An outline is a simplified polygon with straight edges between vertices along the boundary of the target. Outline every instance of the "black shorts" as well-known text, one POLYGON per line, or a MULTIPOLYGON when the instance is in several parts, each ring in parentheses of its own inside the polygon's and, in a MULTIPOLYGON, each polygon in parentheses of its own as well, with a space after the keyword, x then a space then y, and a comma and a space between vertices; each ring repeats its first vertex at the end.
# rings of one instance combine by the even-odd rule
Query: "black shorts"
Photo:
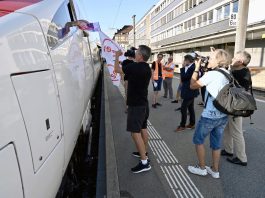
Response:
POLYGON ((128 106, 127 126, 127 131, 134 133, 140 133, 141 131, 141 129, 146 129, 147 127, 147 122, 149 115, 149 106, 147 105, 145 106, 128 106))

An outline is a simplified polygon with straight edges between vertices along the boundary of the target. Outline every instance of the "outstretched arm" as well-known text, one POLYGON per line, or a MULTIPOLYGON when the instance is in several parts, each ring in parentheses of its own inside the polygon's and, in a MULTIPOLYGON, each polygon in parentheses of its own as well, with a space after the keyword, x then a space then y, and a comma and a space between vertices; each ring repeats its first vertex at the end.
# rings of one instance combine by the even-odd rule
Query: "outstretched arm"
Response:
POLYGON ((122 68, 119 66, 119 58, 123 53, 119 50, 120 51, 116 51, 115 54, 115 58, 114 71, 117 73, 123 74, 122 68))

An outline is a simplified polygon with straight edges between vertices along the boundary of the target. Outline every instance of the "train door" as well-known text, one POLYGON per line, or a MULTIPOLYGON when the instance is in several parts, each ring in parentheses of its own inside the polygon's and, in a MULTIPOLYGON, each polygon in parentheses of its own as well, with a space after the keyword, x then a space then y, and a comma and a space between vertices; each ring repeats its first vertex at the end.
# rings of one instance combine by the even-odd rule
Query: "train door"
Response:
POLYGON ((63 3, 55 14, 49 26, 47 37, 50 53, 52 59, 56 77, 60 98, 63 120, 63 125, 65 149, 65 169, 70 159, 78 137, 85 109, 85 93, 87 88, 85 85, 85 80, 83 50, 83 46, 82 42, 83 38, 83 33, 75 27, 71 28, 69 33, 60 37, 58 33, 63 27, 64 29, 66 23, 75 20, 75 15, 72 10, 71 4, 67 1, 63 3))

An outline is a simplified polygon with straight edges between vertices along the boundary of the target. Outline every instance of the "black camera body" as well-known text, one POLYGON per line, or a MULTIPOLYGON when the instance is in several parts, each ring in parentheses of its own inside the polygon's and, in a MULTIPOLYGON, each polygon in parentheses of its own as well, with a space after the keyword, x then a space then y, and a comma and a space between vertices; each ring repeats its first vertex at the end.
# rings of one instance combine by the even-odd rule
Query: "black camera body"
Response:
POLYGON ((132 57, 135 58, 135 52, 132 50, 127 50, 124 54, 124 56, 128 57, 132 57))
POLYGON ((196 53, 195 54, 195 59, 198 59, 196 60, 201 59, 201 65, 200 65, 203 70, 207 70, 208 62, 209 64, 209 58, 211 57, 207 56, 202 56, 196 53))

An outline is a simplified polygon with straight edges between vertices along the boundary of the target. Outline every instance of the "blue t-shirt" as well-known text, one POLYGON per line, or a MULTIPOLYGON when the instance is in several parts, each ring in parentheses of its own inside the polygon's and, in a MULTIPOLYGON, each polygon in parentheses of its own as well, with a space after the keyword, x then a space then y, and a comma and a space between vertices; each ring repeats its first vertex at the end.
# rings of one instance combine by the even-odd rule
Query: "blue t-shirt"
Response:
MULTIPOLYGON (((225 117, 227 115, 221 112, 214 107, 213 102, 213 101, 217 96, 219 92, 225 85, 229 83, 229 82, 225 76, 221 73, 217 71, 209 71, 203 76, 199 79, 199 80, 202 84, 206 86, 205 101, 206 102, 208 94, 209 93, 210 93, 206 106, 203 111, 202 113, 202 117, 213 119, 217 119, 225 117)), ((228 72, 227 70, 223 69, 224 71, 228 72)))

